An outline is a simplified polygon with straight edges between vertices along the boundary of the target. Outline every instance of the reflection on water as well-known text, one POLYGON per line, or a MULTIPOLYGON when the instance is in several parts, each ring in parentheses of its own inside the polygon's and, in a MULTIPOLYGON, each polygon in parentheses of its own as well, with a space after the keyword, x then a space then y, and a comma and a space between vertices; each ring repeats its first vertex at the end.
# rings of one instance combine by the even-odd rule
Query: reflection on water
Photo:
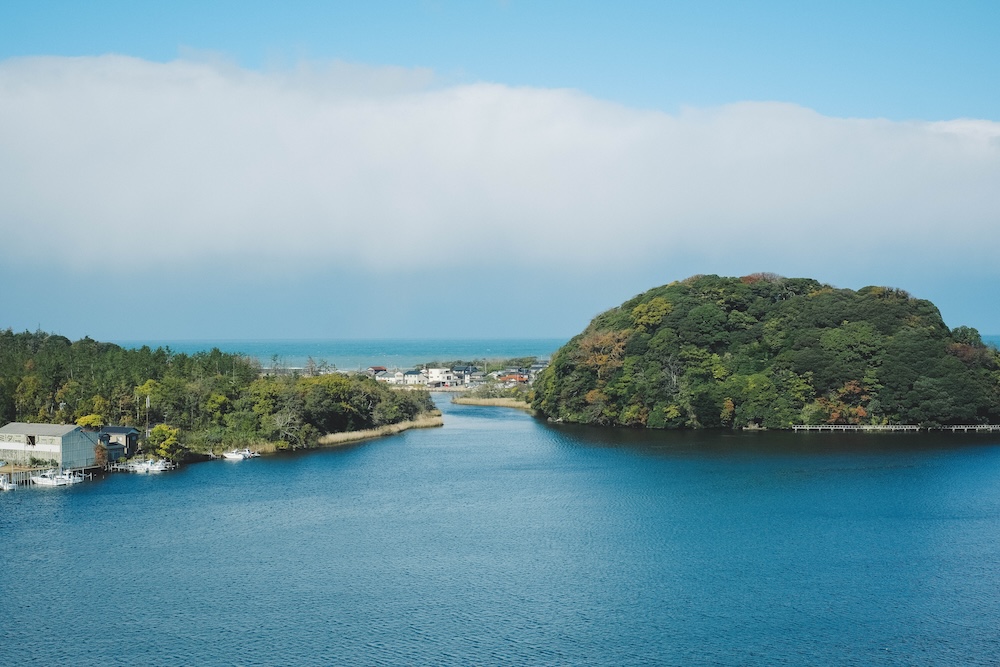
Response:
POLYGON ((447 425, 342 449, 300 453, 235 463, 204 463, 159 476, 118 475, 72 488, 22 491, 1 496, 0 645, 21 661, 43 664, 692 664, 991 664, 1000 649, 995 619, 1000 617, 1000 446, 986 436, 658 433, 590 429, 542 423, 521 411, 443 404, 447 425))

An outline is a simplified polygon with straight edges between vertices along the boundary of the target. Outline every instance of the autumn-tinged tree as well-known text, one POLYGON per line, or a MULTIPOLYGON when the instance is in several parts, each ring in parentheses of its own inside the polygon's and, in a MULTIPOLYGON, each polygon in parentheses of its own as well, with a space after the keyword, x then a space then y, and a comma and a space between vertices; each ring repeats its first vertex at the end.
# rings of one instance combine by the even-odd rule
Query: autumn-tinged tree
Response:
POLYGON ((598 331, 590 334, 582 339, 579 344, 579 364, 595 369, 598 380, 606 378, 608 374, 621 367, 624 358, 625 344, 629 335, 630 331, 598 331))

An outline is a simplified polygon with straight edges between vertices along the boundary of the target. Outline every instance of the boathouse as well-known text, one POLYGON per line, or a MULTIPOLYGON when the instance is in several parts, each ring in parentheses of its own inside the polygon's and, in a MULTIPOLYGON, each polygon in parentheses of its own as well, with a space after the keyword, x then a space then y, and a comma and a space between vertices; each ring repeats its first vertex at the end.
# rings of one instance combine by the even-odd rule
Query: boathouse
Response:
POLYGON ((56 466, 67 469, 79 469, 97 466, 97 455, 95 450, 99 443, 98 434, 94 431, 87 431, 75 425, 12 422, 0 428, 0 458, 19 465, 31 465, 33 460, 37 462, 47 462, 54 461, 56 466))

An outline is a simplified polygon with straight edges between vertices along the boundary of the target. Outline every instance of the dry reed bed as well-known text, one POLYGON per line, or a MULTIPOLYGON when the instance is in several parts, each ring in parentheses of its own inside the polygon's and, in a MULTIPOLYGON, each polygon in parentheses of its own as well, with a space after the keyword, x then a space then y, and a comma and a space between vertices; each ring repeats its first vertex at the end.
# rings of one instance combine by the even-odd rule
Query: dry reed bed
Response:
POLYGON ((452 399, 452 402, 457 404, 504 407, 521 409, 531 411, 532 409, 530 404, 526 402, 511 398, 479 398, 461 397, 457 396, 452 399))
POLYGON ((318 438, 318 445, 323 446, 335 446, 356 441, 393 435, 409 429, 420 428, 430 428, 443 426, 443 419, 440 412, 435 412, 420 416, 414 420, 388 425, 373 429, 328 434, 318 438))

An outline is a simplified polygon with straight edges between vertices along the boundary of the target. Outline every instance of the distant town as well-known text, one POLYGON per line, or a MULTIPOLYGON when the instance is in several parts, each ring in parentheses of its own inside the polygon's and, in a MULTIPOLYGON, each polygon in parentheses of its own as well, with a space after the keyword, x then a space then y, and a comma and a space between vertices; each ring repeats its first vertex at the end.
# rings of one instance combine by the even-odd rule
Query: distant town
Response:
POLYGON ((397 368, 391 369, 384 366, 371 366, 361 371, 343 371, 324 364, 314 364, 304 367, 285 367, 279 366, 262 368, 261 374, 266 376, 279 375, 320 375, 332 373, 361 374, 367 375, 382 383, 396 386, 419 387, 430 389, 472 389, 487 383, 495 383, 499 386, 509 388, 519 386, 531 385, 539 373, 548 366, 548 361, 542 360, 527 366, 509 366, 489 372, 475 365, 457 365, 450 367, 439 367, 423 366, 407 370, 397 368))

